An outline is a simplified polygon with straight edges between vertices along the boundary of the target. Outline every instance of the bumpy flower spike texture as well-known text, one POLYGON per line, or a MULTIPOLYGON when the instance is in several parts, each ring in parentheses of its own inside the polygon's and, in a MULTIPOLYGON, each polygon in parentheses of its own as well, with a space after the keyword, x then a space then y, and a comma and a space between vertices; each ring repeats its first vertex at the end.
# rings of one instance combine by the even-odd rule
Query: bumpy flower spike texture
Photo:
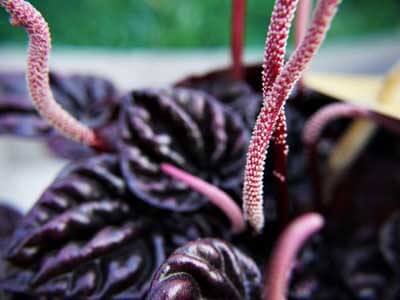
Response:
MULTIPOLYGON (((278 118, 291 91, 310 61, 317 51, 323 40, 338 6, 340 0, 320 0, 318 4, 310 27, 300 46, 295 51, 278 76, 264 99, 264 104, 253 130, 253 134, 249 148, 246 166, 244 188, 243 195, 245 216, 256 231, 260 231, 264 225, 263 202, 263 186, 262 182, 263 178, 264 164, 269 144, 278 118)), ((274 12, 278 9, 285 9, 290 2, 278 0, 274 8, 274 12)), ((280 20, 276 20, 277 25, 278 24, 280 20)))
POLYGON ((92 130, 79 122, 66 112, 55 100, 49 86, 49 58, 51 46, 51 39, 48 25, 41 14, 29 3, 23 0, 2 0, 0 3, 7 11, 11 17, 11 24, 15 26, 21 26, 25 28, 29 36, 29 52, 27 74, 28 85, 31 98, 35 106, 42 116, 58 130, 64 135, 72 139, 90 146, 98 148, 105 148, 101 141, 92 130))
MULTIPOLYGON (((263 67, 262 80, 263 99, 265 99, 270 91, 274 82, 281 71, 283 67, 286 45, 295 10, 298 0, 293 1, 291 0, 281 5, 277 2, 271 17, 271 20, 266 41, 263 67)), ((277 180, 279 200, 278 207, 279 219, 282 225, 286 224, 288 217, 288 206, 287 173, 287 158, 289 149, 286 141, 287 135, 287 129, 286 118, 284 108, 282 108, 277 121, 273 137, 274 139, 274 147, 275 157, 273 174, 277 180)))
POLYGON ((303 245, 311 236, 322 228, 324 224, 324 221, 321 215, 314 213, 309 213, 299 217, 293 221, 283 233, 278 241, 277 245, 272 254, 266 275, 266 290, 264 293, 264 300, 285 300, 288 289, 289 274, 294 264, 295 259, 298 252, 303 245))

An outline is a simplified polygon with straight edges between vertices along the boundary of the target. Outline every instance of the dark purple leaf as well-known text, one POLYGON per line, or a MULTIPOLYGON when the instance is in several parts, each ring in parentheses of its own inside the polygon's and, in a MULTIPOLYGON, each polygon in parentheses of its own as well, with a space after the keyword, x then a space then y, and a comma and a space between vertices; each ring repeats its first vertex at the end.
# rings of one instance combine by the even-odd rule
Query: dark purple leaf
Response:
POLYGON ((383 226, 380 233, 380 248, 383 255, 388 264, 397 275, 400 276, 400 212, 398 211, 393 214, 383 226))
POLYGON ((9 206, 4 204, 0 204, 0 274, 4 274, 8 267, 6 263, 3 259, 4 250, 5 250, 9 243, 9 240, 22 219, 22 214, 15 209, 9 206))
POLYGON ((203 91, 215 97, 219 101, 235 110, 239 114, 240 114, 248 128, 250 129, 254 126, 256 118, 262 103, 262 96, 260 92, 256 92, 246 81, 234 80, 229 77, 228 74, 220 73, 210 73, 203 76, 196 76, 190 77, 181 82, 178 83, 177 86, 199 90, 203 91))
MULTIPOLYGON (((24 73, 2 73, 0 76, 0 134, 4 134, 15 135, 23 137, 39 137, 48 139, 49 147, 58 155, 65 158, 76 159, 87 157, 94 154, 93 150, 87 147, 67 139, 60 135, 38 115, 30 100, 26 86, 26 81, 24 73)), ((50 84, 56 101, 71 114, 83 123, 96 130, 107 139, 110 138, 109 145, 115 145, 115 134, 108 134, 113 130, 114 122, 118 113, 117 91, 112 83, 104 79, 92 76, 84 76, 78 75, 64 76, 54 73, 50 73, 50 84)))
POLYGON ((341 255, 346 258, 343 262, 342 269, 344 280, 347 285, 357 299, 382 299, 386 291, 391 273, 387 265, 386 265, 378 248, 374 246, 356 247, 352 249, 346 249, 346 252, 341 255))
POLYGON ((25 75, 22 73, 0 73, 0 134, 10 134, 25 137, 40 137, 49 135, 52 131, 48 124, 38 116, 29 99, 26 83, 25 75))
POLYGON ((240 251, 224 241, 216 239, 204 239, 192 242, 176 250, 158 270, 152 281, 150 292, 148 298, 150 300, 162 300, 185 299, 189 300, 205 299, 220 299, 241 300, 260 299, 261 274, 254 262, 240 251))
MULTIPOLYGON (((197 89, 206 92, 213 96, 219 101, 236 111, 243 119, 250 133, 251 133, 255 124, 255 120, 262 103, 262 88, 261 78, 262 70, 261 65, 256 65, 246 66, 245 71, 245 75, 243 80, 234 80, 231 76, 230 69, 222 69, 214 71, 198 76, 191 76, 178 82, 175 86, 197 89)), ((304 203, 310 200, 310 194, 307 179, 304 175, 306 171, 306 163, 304 149, 301 138, 304 125, 306 120, 307 108, 310 104, 315 105, 315 98, 308 102, 309 93, 300 93, 297 89, 292 94, 291 99, 286 108, 286 116, 288 131, 288 143, 290 151, 288 158, 288 176, 290 199, 300 199, 291 201, 301 207, 304 207, 304 203)), ((266 161, 265 186, 264 194, 271 200, 266 215, 267 222, 276 220, 275 209, 275 198, 276 192, 272 183, 275 179, 272 173, 274 157, 273 151, 270 151, 268 160, 266 161)))
POLYGON ((189 188, 184 184, 161 173, 159 166, 163 162, 172 164, 213 184, 228 192, 240 190, 249 135, 239 116, 232 111, 219 104, 213 97, 201 92, 185 89, 175 89, 157 90, 149 89, 131 93, 125 99, 120 117, 121 137, 120 151, 121 168, 130 189, 144 201, 158 207, 176 211, 192 211, 202 206, 207 202, 206 198, 189 188))
POLYGON ((38 201, 24 219, 11 240, 6 259, 15 267, 1 283, 1 287, 7 291, 51 298, 74 299, 143 299, 147 292, 150 279, 156 269, 174 249, 191 240, 206 236, 221 236, 226 232, 222 223, 207 221, 208 214, 164 215, 143 205, 137 198, 128 192, 120 172, 118 161, 114 155, 102 155, 74 163, 67 167, 45 191, 38 201))

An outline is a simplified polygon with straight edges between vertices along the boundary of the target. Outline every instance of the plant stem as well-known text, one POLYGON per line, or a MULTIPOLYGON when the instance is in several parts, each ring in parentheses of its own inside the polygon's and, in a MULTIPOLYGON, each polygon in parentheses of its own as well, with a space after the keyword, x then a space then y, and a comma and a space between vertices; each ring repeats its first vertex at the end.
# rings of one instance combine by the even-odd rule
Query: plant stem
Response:
POLYGON ((282 300, 287 299, 287 293, 289 286, 290 273, 295 261, 297 254, 307 240, 314 234, 322 228, 324 224, 324 220, 321 215, 314 213, 309 213, 299 217, 292 222, 283 233, 279 239, 270 259, 269 265, 266 273, 266 280, 264 296, 264 300, 282 300))
MULTIPOLYGON (((278 118, 293 87, 319 48, 329 27, 335 13, 340 0, 321 0, 318 3, 311 26, 301 44, 295 51, 278 76, 264 99, 264 104, 258 117, 253 133, 248 153, 245 174, 245 178, 243 195, 244 201, 243 207, 247 218, 256 231, 260 232, 264 224, 263 203, 263 184, 264 162, 266 157, 269 144, 278 118)), ((277 0, 274 11, 281 9, 284 16, 288 14, 289 8, 294 1, 289 1, 277 0)), ((276 24, 271 23, 270 28, 277 30, 289 27, 287 23, 276 22, 276 24)))
POLYGON ((51 91, 49 83, 49 58, 51 47, 50 43, 51 39, 48 25, 41 14, 29 3, 22 0, 2 0, 0 3, 7 11, 11 17, 11 24, 15 26, 21 26, 25 28, 29 36, 28 58, 27 69, 27 78, 30 95, 34 105, 43 118, 44 118, 55 128, 60 132, 67 137, 87 145, 97 148, 104 148, 102 140, 97 136, 93 130, 82 124, 65 111, 55 100, 51 91))
POLYGON ((307 148, 309 163, 309 167, 313 183, 314 195, 314 200, 315 206, 318 211, 322 212, 324 207, 323 198, 323 190, 321 182, 321 177, 318 165, 318 156, 317 145, 325 127, 331 122, 340 118, 361 118, 370 120, 396 133, 400 134, 400 121, 392 120, 361 107, 346 103, 335 103, 323 107, 310 117, 303 131, 303 141, 307 148))
POLYGON ((246 7, 246 0, 232 0, 232 9, 231 32, 231 47, 232 69, 232 78, 236 80, 241 80, 244 76, 243 61, 244 35, 245 29, 246 7))
POLYGON ((223 191, 214 186, 200 178, 186 172, 172 165, 166 163, 162 163, 160 167, 163 172, 168 175, 174 178, 183 182, 196 191, 208 198, 210 202, 216 206, 221 209, 231 222, 232 231, 235 233, 242 233, 245 229, 245 222, 241 211, 239 207, 231 197, 223 191))

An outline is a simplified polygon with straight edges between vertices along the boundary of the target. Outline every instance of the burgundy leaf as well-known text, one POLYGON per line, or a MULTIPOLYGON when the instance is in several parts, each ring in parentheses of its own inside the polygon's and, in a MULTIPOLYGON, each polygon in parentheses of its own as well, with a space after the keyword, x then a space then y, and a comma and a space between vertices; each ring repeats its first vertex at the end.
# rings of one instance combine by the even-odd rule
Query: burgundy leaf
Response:
POLYGON ((397 211, 392 215, 384 225, 381 230, 380 235, 380 247, 384 257, 388 264, 392 269, 399 277, 400 273, 400 211, 397 211))
MULTIPOLYGON (((45 121, 38 115, 30 99, 26 86, 25 74, 21 73, 2 73, 0 76, 0 134, 14 135, 24 137, 39 137, 48 139, 49 147, 59 156, 70 159, 77 159, 90 156, 94 154, 93 150, 78 143, 65 138, 59 134, 45 121)), ((50 73, 50 84, 54 95, 57 102, 73 116, 86 125, 97 130, 106 139, 116 136, 109 133, 114 129, 114 122, 118 113, 117 91, 113 84, 107 80, 93 76, 77 75, 65 76, 54 73, 50 73)), ((111 146, 115 145, 115 141, 111 138, 109 142, 111 146)))
POLYGON ((176 250, 158 270, 152 281, 151 288, 148 299, 154 300, 161 299, 165 300, 180 299, 188 299, 192 300, 199 299, 222 299, 241 300, 260 299, 261 274, 254 262, 248 257, 240 251, 224 241, 216 239, 202 239, 188 244, 176 250))
POLYGON ((120 171, 117 157, 110 155, 100 155, 68 165, 45 191, 18 228, 10 242, 6 257, 13 267, 0 284, 1 288, 8 291, 49 298, 78 299, 143 299, 147 292, 150 279, 156 269, 174 249, 191 240, 206 236, 223 236, 227 230, 225 224, 205 221, 211 216, 204 212, 182 216, 173 214, 168 216, 143 205, 135 196, 129 193, 120 171))
MULTIPOLYGON (((240 190, 245 156, 249 136, 239 116, 232 111, 219 104, 214 98, 204 93, 186 89, 173 89, 159 90, 149 89, 131 93, 125 99, 120 117, 121 135, 120 152, 121 168, 128 185, 132 192, 148 203, 161 208, 177 211, 192 211, 204 205, 208 201, 205 197, 192 190, 182 183, 160 172, 160 163, 168 163, 205 180, 229 193, 240 190)), ((238 194, 232 194, 238 198, 238 194)))
POLYGON ((20 222, 22 218, 22 214, 16 209, 4 204, 0 204, 0 274, 4 274, 8 267, 6 263, 3 258, 4 250, 8 245, 9 241, 20 222))
MULTIPOLYGON (((249 130, 253 127, 258 113, 262 103, 262 96, 260 91, 255 91, 251 85, 245 81, 237 80, 232 79, 229 73, 218 72, 214 72, 201 76, 196 76, 190 77, 178 83, 177 86, 200 90, 214 96, 217 100, 230 107, 239 114, 240 114, 249 130)), ((261 76, 261 69, 258 75, 261 76)))

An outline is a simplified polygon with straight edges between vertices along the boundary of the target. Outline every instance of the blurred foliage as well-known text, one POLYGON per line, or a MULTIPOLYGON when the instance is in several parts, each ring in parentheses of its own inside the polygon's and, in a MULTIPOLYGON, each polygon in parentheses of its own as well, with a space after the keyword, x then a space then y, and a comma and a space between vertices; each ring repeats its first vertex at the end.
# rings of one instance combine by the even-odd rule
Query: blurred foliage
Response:
MULTIPOLYGON (((174 47, 178 48, 226 46, 229 40, 230 0, 51 0, 31 0, 31 3, 41 11, 50 24, 53 36, 53 42, 57 45, 92 46, 127 48, 137 47, 142 48, 157 48, 174 47)), ((342 6, 332 28, 329 38, 350 37, 399 30, 400 26, 400 0, 343 0, 342 6)), ((273 4, 273 0, 248 0, 247 36, 246 43, 251 46, 263 46, 268 21, 273 4)), ((24 43, 26 38, 22 30, 14 30, 7 24, 8 17, 2 9, 0 15, 0 43, 24 43)))

